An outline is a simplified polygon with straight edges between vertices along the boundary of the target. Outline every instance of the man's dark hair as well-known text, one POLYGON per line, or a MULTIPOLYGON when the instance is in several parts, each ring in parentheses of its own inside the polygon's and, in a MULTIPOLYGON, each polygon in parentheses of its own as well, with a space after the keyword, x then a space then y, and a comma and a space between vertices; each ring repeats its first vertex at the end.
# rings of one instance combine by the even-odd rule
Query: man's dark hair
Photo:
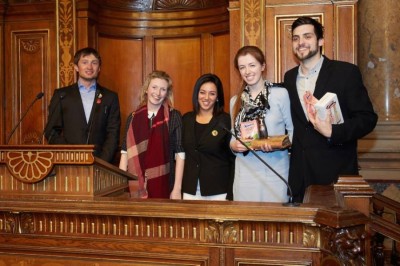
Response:
POLYGON ((294 29, 302 25, 307 25, 309 24, 314 26, 314 31, 318 40, 323 39, 324 37, 324 28, 321 23, 314 19, 310 17, 300 17, 294 21, 291 28, 293 34, 294 29))
POLYGON ((87 48, 83 48, 77 51, 74 56, 74 64, 77 65, 81 57, 86 56, 92 54, 99 60, 99 65, 101 65, 101 59, 100 55, 96 49, 89 47, 85 47, 87 48))

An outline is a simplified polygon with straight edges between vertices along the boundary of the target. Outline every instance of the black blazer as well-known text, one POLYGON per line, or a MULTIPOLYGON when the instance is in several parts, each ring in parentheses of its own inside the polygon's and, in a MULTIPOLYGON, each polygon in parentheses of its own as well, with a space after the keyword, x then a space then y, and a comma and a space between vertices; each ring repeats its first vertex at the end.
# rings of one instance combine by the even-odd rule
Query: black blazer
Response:
POLYGON ((222 113, 218 116, 214 116, 211 120, 202 136, 196 137, 195 131, 196 115, 193 111, 184 115, 182 119, 183 123, 183 138, 182 142, 185 153, 185 161, 182 185, 182 192, 194 195, 196 195, 197 183, 200 179, 200 187, 202 196, 209 196, 227 193, 229 199, 232 194, 232 189, 234 169, 234 156, 230 149, 229 144, 231 135, 221 128, 223 126, 229 130, 231 126, 230 116, 226 113, 222 113))
POLYGON ((82 101, 77 82, 73 85, 61 88, 55 90, 49 106, 48 122, 45 129, 45 135, 49 144, 95 144, 95 150, 94 155, 111 163, 119 144, 120 126, 120 111, 118 95, 114 92, 107 89, 97 84, 96 95, 93 105, 89 121, 87 123, 82 101))
POLYGON ((366 89, 363 83, 361 74, 358 67, 350 63, 331 60, 325 57, 317 80, 314 95, 318 100, 327 92, 332 92, 337 94, 341 110, 343 114, 344 124, 332 125, 332 135, 329 140, 316 131, 306 117, 302 108, 296 86, 296 80, 298 73, 298 66, 286 72, 284 79, 285 86, 288 90, 291 102, 291 108, 294 131, 289 176, 289 183, 295 195, 302 199, 305 188, 313 184, 331 184, 337 181, 339 175, 345 175, 358 174, 357 147, 357 140, 373 130, 377 122, 377 115, 374 110, 366 89))

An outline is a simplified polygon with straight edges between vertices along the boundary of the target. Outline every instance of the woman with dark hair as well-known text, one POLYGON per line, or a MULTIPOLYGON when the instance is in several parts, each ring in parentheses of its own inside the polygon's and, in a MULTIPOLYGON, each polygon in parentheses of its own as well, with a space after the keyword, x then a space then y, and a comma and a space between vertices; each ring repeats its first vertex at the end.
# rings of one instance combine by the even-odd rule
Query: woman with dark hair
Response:
POLYGON ((193 111, 187 113, 182 117, 183 125, 183 135, 182 142, 185 153, 185 161, 182 187, 183 199, 206 200, 224 200, 232 198, 233 169, 234 156, 229 148, 230 134, 222 128, 231 128, 230 116, 224 110, 224 99, 223 86, 219 77, 213 74, 203 74, 196 82, 194 87, 192 100, 193 106, 193 111))

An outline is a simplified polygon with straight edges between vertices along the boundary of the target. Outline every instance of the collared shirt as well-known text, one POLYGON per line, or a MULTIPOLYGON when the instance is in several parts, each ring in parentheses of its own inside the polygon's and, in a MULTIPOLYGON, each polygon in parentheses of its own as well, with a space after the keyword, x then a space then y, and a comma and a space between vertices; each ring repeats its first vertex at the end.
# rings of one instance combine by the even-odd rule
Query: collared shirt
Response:
POLYGON ((296 83, 297 91, 306 117, 308 117, 306 110, 304 99, 303 97, 306 91, 308 91, 312 94, 314 93, 317 79, 323 62, 324 58, 322 55, 321 57, 316 65, 311 69, 307 75, 303 74, 301 70, 301 67, 298 68, 298 73, 296 83))
POLYGON ((79 83, 79 81, 78 80, 78 85, 84 109, 86 118, 86 121, 89 122, 91 111, 92 109, 95 96, 96 88, 96 82, 94 82, 87 90, 85 86, 79 83))

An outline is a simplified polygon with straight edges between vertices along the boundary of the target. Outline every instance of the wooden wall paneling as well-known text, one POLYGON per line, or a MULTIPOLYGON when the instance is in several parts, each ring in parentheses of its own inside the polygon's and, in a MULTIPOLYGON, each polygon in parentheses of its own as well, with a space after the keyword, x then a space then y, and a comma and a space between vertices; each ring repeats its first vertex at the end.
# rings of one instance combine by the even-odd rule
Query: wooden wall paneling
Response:
POLYGON ((143 63, 145 54, 143 52, 144 43, 142 39, 116 38, 112 36, 104 36, 100 35, 98 38, 98 49, 102 59, 102 64, 99 79, 99 83, 108 88, 118 93, 119 97, 121 114, 121 137, 125 135, 125 123, 128 116, 133 110, 137 108, 139 101, 140 90, 143 82, 143 63))
POLYGON ((213 56, 213 38, 212 34, 208 33, 205 33, 201 34, 201 45, 200 49, 201 53, 201 73, 211 73, 213 68, 213 56))
POLYGON ((230 58, 227 56, 226 51, 229 51, 229 33, 218 33, 216 34, 208 33, 201 35, 202 42, 201 53, 202 53, 201 74, 210 73, 216 74, 220 78, 224 88, 224 96, 225 104, 224 108, 226 112, 229 112, 229 100, 231 96, 229 88, 230 88, 229 83, 230 62, 230 58))
POLYGON ((155 60, 154 36, 144 36, 143 41, 144 41, 143 52, 144 56, 143 61, 143 81, 144 81, 146 76, 150 73, 151 73, 154 68, 155 60))
POLYGON ((230 78, 230 69, 233 64, 233 60, 229 57, 229 53, 226 52, 230 50, 229 39, 230 38, 229 33, 223 33, 221 34, 217 34, 213 35, 212 42, 212 53, 210 56, 212 60, 210 61, 211 67, 211 72, 219 76, 223 84, 224 90, 224 95, 225 105, 224 107, 225 111, 229 113, 229 102, 231 97, 230 78))
POLYGON ((155 69, 166 71, 171 77, 173 81, 174 104, 175 108, 182 112, 182 114, 192 110, 192 97, 193 87, 197 78, 202 74, 201 67, 201 36, 196 37, 178 38, 159 38, 155 39, 155 69))
POLYGON ((97 4, 92 1, 78 1, 76 3, 76 49, 78 50, 85 47, 90 47, 97 48, 97 32, 98 34, 97 24, 98 16, 101 9, 97 4))
MULTIPOLYGON (((10 134, 12 129, 18 122, 31 103, 39 92, 44 92, 45 94, 43 98, 33 105, 32 109, 28 113, 10 141, 10 143, 38 143, 46 121, 47 113, 47 106, 50 100, 52 90, 56 85, 56 74, 57 70, 56 65, 57 57, 56 53, 55 12, 55 2, 46 1, 48 2, 22 3, 8 3, 4 17, 2 31, 2 53, 4 56, 2 63, 3 70, 2 73, 4 81, 2 85, 4 90, 2 95, 4 111, 0 118, 3 126, 2 131, 2 142, 5 142, 10 134)), ((3 4, 0 8, 5 8, 3 4)))
POLYGON ((8 112, 6 116, 6 136, 8 137, 12 129, 19 121, 39 92, 44 92, 45 96, 32 106, 31 110, 27 114, 9 143, 19 144, 38 143, 46 123, 47 113, 47 108, 55 85, 56 63, 54 51, 55 51, 55 37, 53 28, 54 24, 50 22, 30 22, 23 25, 11 24, 7 25, 6 35, 10 37, 10 42, 6 42, 6 48, 10 56, 6 58, 5 65, 9 66, 6 71, 6 100, 5 107, 8 112))
POLYGON ((323 53, 332 59, 333 51, 333 6, 328 1, 320 1, 317 3, 308 3, 311 1, 292 1, 293 3, 281 0, 267 2, 266 9, 266 24, 266 44, 267 79, 276 82, 282 82, 286 71, 296 66, 298 63, 292 52, 291 35, 291 23, 300 16, 310 16, 321 21, 325 28, 325 41, 323 53))
POLYGON ((270 248, 263 250, 258 249, 248 250, 241 248, 230 249, 228 253, 230 258, 234 258, 233 259, 230 264, 225 264, 228 265, 258 266, 274 266, 278 265, 285 266, 309 266, 313 265, 313 262, 321 260, 321 254, 316 254, 308 253, 303 250, 292 247, 290 250, 286 249, 278 249, 270 248))
POLYGON ((357 8, 355 4, 343 3, 339 2, 334 4, 334 16, 335 20, 333 25, 335 30, 334 34, 335 38, 334 50, 335 57, 337 60, 346 61, 355 64, 357 63, 357 12, 357 8))
MULTIPOLYGON (((202 73, 214 71, 214 55, 222 51, 226 54, 230 43, 219 43, 227 41, 222 36, 228 32, 229 18, 224 1, 206 1, 198 5, 190 2, 178 4, 179 10, 173 2, 156 3, 153 8, 147 3, 133 3, 85 0, 78 0, 76 4, 77 8, 77 47, 94 43, 104 58, 101 75, 99 81, 105 85, 110 84, 119 84, 117 89, 120 95, 123 124, 128 114, 137 106, 140 87, 147 74, 156 69, 167 71, 172 77, 174 84, 175 107, 184 113, 192 109, 192 89, 195 81, 202 73), (117 68, 108 70, 106 65, 108 60, 114 60, 115 64, 127 62, 126 69, 117 68), (121 59, 121 55, 113 58, 112 54, 119 53, 111 49, 126 49, 126 58, 121 59), (131 46, 122 42, 131 42, 131 40, 141 40, 141 49, 136 45, 131 46), (92 30, 96 33, 95 42, 91 40, 92 30), (113 75, 118 70, 121 74, 113 75), (104 55, 105 51, 110 55, 104 55)), ((229 72, 220 67, 218 62, 216 70, 221 72, 225 80, 229 72)), ((125 131, 123 126, 121 132, 125 131)))

